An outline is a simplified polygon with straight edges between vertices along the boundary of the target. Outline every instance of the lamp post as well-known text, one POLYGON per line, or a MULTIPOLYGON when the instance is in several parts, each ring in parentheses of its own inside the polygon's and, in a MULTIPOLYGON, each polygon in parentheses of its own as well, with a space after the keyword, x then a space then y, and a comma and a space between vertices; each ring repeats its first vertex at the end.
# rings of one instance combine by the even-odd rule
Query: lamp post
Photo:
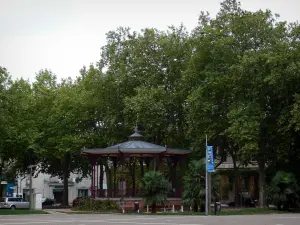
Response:
POLYGON ((33 207, 33 200, 32 185, 32 171, 34 167, 35 169, 36 165, 30 165, 26 168, 30 169, 29 172, 30 181, 29 188, 29 192, 30 198, 29 196, 30 208, 32 211, 33 207))
POLYGON ((108 166, 109 172, 108 170, 109 174, 108 172, 109 178, 109 185, 106 186, 109 187, 109 191, 108 196, 111 197, 112 197, 112 182, 111 169, 113 165, 113 162, 109 159, 107 164, 108 166))

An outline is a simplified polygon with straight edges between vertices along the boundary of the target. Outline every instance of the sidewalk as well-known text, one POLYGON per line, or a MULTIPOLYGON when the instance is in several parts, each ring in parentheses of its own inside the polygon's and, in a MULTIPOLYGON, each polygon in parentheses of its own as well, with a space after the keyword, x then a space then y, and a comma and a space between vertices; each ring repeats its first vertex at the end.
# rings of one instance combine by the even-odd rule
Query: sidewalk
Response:
POLYGON ((64 213, 68 213, 72 211, 71 208, 66 208, 64 209, 44 209, 43 211, 47 212, 51 214, 64 213))

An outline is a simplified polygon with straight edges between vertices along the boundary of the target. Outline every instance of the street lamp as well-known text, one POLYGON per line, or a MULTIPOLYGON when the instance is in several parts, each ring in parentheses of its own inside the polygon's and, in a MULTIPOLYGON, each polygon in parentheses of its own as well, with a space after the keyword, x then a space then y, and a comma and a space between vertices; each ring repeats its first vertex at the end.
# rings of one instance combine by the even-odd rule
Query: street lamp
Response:
POLYGON ((29 196, 30 208, 32 211, 33 207, 33 200, 32 185, 32 173, 33 169, 37 166, 35 165, 30 165, 26 168, 30 169, 29 173, 30 177, 29 191, 30 197, 29 196))
POLYGON ((109 187, 108 193, 110 198, 111 196, 112 198, 112 185, 113 187, 112 182, 111 169, 113 165, 113 162, 110 160, 109 159, 107 163, 108 167, 109 171, 108 169, 109 181, 109 185, 106 186, 109 187))

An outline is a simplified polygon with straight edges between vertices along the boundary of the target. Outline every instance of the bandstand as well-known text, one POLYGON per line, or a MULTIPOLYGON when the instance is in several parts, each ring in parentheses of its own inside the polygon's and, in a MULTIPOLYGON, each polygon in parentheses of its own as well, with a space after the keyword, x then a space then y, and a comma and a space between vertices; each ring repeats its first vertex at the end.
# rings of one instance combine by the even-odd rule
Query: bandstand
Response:
MULTIPOLYGON (((181 200, 182 194, 182 175, 186 157, 192 152, 190 150, 171 148, 154 144, 149 142, 144 141, 143 137, 136 126, 134 134, 130 135, 128 141, 104 148, 82 149, 82 155, 87 156, 92 166, 91 198, 135 199, 139 199, 139 195, 141 190, 133 185, 133 188, 127 188, 124 178, 124 170, 127 163, 133 161, 140 163, 140 173, 142 177, 144 175, 144 167, 146 171, 150 169, 150 164, 152 165, 151 169, 160 171, 164 168, 166 168, 170 171, 176 171, 179 166, 179 174, 175 172, 168 176, 170 187, 168 199, 172 199, 181 200), (100 165, 100 159, 110 161, 114 169, 112 177, 113 179, 112 185, 108 185, 108 190, 103 190, 103 188, 99 188, 99 174, 98 169, 100 165)), ((133 183, 137 183, 134 180, 133 183)))

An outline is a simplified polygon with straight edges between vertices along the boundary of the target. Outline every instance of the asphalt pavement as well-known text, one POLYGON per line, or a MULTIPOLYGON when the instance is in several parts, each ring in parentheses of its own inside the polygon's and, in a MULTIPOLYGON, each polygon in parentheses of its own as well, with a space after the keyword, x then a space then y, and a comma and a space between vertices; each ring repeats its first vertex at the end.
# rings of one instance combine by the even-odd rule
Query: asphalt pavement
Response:
POLYGON ((300 225, 300 214, 283 214, 261 215, 233 216, 175 216, 151 216, 153 215, 145 216, 137 215, 95 214, 75 214, 53 213, 54 214, 38 215, 26 215, 4 216, 0 216, 0 224, 3 225, 48 225, 63 225, 67 224, 78 225, 91 225, 95 224, 106 225, 122 225, 120 224, 129 225, 300 225))

